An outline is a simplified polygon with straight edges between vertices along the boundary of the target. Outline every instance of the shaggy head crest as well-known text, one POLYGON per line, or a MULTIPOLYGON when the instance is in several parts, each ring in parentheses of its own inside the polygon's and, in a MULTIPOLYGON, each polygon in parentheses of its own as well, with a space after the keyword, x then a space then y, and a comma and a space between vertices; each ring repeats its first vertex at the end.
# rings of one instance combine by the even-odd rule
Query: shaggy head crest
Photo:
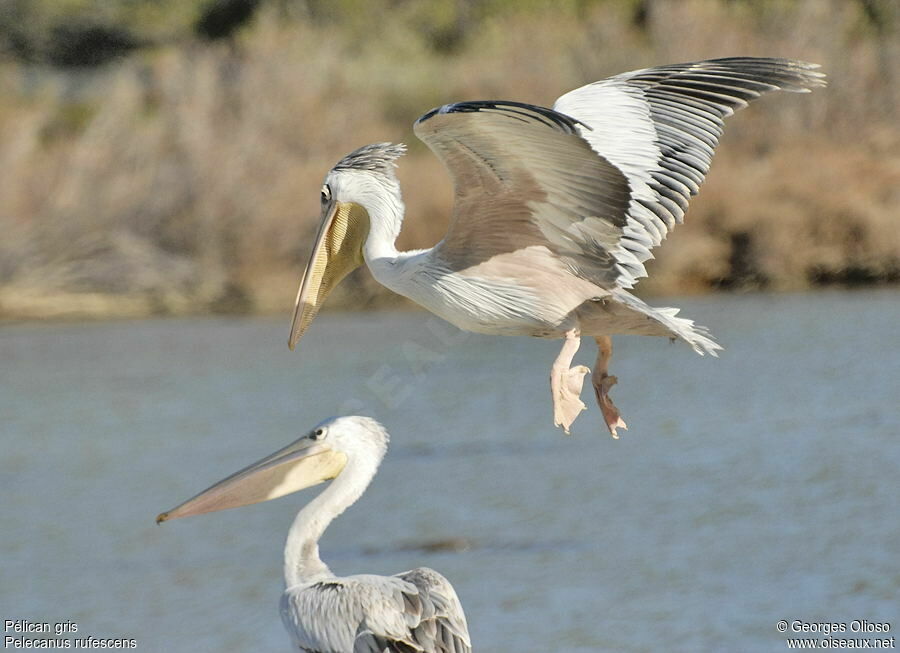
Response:
POLYGON ((372 172, 386 176, 394 176, 395 161, 406 152, 406 146, 402 144, 378 143, 364 146, 352 152, 344 157, 334 166, 333 170, 362 170, 372 172))

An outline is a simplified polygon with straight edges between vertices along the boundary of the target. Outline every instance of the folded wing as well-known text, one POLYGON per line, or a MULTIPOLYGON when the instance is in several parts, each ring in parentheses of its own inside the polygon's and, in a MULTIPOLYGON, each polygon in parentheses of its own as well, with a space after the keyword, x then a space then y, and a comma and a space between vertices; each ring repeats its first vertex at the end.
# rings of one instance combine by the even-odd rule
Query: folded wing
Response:
POLYGON ((471 649, 464 613, 450 582, 433 570, 421 568, 390 577, 365 575, 331 579, 286 591, 282 599, 282 619, 300 650, 317 651, 352 650, 356 653, 379 653, 398 651, 440 653, 469 653, 471 649))

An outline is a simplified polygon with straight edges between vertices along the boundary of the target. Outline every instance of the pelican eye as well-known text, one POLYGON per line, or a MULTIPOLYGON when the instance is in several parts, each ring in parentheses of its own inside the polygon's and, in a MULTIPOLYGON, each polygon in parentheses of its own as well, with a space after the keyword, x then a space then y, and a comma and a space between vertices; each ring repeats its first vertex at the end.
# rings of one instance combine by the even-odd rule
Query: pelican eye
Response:
POLYGON ((324 204, 331 200, 332 195, 330 187, 327 183, 322 187, 321 194, 321 202, 324 204))
POLYGON ((312 432, 309 437, 313 440, 316 441, 324 438, 326 433, 325 428, 319 427, 312 432))

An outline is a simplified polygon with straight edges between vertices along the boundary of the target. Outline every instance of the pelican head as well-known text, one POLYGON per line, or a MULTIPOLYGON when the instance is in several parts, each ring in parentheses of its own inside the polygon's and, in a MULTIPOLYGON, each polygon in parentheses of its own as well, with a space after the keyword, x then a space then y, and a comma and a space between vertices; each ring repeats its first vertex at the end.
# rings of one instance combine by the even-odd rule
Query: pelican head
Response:
POLYGON ((385 453, 389 437, 385 429, 377 421, 366 417, 351 416, 333 418, 323 421, 298 440, 219 482, 171 510, 158 515, 157 522, 252 504, 277 498, 335 478, 349 465, 367 468, 373 476, 385 453))
POLYGON ((321 221, 312 251, 297 293, 288 346, 293 348, 314 318, 326 297, 343 278, 364 262, 363 249, 372 227, 366 206, 377 206, 390 198, 399 198, 399 187, 395 173, 395 160, 405 152, 405 146, 401 144, 380 143, 364 146, 345 156, 327 174, 321 190, 321 221))

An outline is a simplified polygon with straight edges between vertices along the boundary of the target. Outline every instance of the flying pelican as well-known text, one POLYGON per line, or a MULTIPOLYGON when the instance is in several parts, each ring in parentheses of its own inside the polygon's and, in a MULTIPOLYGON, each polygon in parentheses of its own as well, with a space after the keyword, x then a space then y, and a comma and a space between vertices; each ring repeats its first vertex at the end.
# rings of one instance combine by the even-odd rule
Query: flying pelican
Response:
POLYGON ((331 522, 362 495, 376 473, 388 446, 389 435, 379 423, 367 417, 339 417, 324 421, 299 440, 219 482, 179 506, 158 516, 157 522, 266 501, 333 479, 331 484, 298 513, 289 532, 285 548, 284 572, 286 589, 281 600, 281 618, 297 649, 310 653, 386 653, 396 651, 412 653, 469 653, 471 648, 465 616, 453 587, 442 575, 428 568, 418 568, 392 576, 360 575, 337 578, 319 557, 318 540, 331 522))
POLYGON ((510 101, 475 101, 446 104, 418 118, 413 129, 447 167, 453 179, 455 200, 450 226, 445 238, 430 249, 398 253, 395 244, 405 211, 394 167, 405 146, 385 143, 365 146, 342 158, 326 176, 321 192, 322 220, 297 296, 289 341, 292 350, 313 319, 329 292, 351 271, 365 262, 376 280, 462 329, 487 334, 565 338, 549 374, 555 423, 566 431, 585 406, 579 399, 587 366, 570 367, 582 334, 594 337, 599 348, 591 384, 612 437, 626 425, 608 394, 617 377, 608 374, 612 334, 662 336, 685 341, 698 353, 715 355, 720 348, 706 329, 676 315, 677 308, 652 308, 627 291, 646 273, 644 263, 673 227, 682 221, 690 197, 698 192, 723 129, 724 118, 766 92, 777 90, 806 92, 825 83, 815 64, 771 58, 729 58, 656 67, 625 73, 578 88, 557 99, 552 109, 510 101))

